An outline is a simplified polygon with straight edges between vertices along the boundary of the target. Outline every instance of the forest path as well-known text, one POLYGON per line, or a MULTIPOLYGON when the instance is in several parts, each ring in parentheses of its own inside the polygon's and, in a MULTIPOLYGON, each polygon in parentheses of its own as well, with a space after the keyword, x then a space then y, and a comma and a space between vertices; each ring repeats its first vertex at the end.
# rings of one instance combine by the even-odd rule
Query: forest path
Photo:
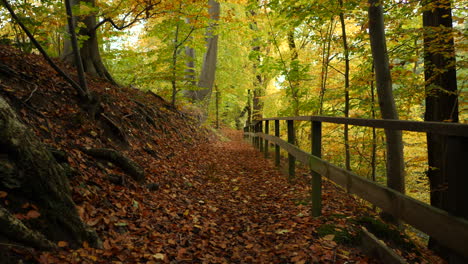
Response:
POLYGON ((377 263, 363 254, 357 247, 343 244, 352 238, 348 233, 357 234, 356 219, 370 213, 349 195, 328 182, 323 183, 323 216, 314 218, 309 215, 310 206, 308 202, 310 177, 308 173, 297 170, 298 178, 295 184, 289 184, 286 177, 276 168, 271 160, 264 159, 263 155, 242 139, 242 132, 223 128, 224 140, 193 141, 191 145, 184 148, 177 148, 168 141, 165 146, 174 152, 170 155, 146 163, 147 181, 157 183, 158 188, 150 189, 145 185, 129 182, 122 185, 114 185, 104 178, 93 177, 95 192, 84 192, 81 184, 75 188, 83 198, 77 208, 85 222, 97 231, 103 242, 103 249, 94 249, 84 244, 83 248, 63 250, 59 252, 43 252, 40 257, 41 263, 238 263, 377 263))
POLYGON ((338 231, 347 228, 347 216, 357 217, 360 213, 356 201, 332 185, 325 182, 324 191, 324 217, 312 218, 309 214, 310 207, 307 203, 310 190, 307 183, 308 176, 298 179, 295 184, 289 184, 286 177, 276 168, 271 160, 264 159, 263 155, 242 139, 242 132, 226 129, 221 132, 230 140, 216 141, 197 147, 195 151, 181 157, 179 171, 183 171, 183 167, 192 164, 198 164, 201 178, 193 182, 194 191, 183 215, 190 219, 194 228, 193 241, 199 241, 199 249, 207 253, 198 252, 200 257, 196 257, 187 250, 182 250, 176 258, 189 260, 200 259, 210 263, 254 262, 259 263, 307 263, 313 262, 328 263, 365 263, 372 262, 362 255, 359 250, 338 244, 333 239, 333 235, 320 238, 317 234, 317 228, 330 222, 338 231))

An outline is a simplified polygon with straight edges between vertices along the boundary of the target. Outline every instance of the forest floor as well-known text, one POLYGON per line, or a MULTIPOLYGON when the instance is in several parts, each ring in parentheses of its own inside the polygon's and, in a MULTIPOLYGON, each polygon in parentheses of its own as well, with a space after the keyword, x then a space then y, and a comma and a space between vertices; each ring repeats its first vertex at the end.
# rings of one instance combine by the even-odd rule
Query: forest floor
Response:
MULTIPOLYGON (((86 242, 78 249, 69 248, 67 241, 55 241, 61 250, 50 252, 43 252, 19 245, 12 241, 0 242, 0 264, 2 256, 20 259, 25 263, 290 263, 379 263, 361 251, 358 236, 362 226, 369 226, 377 215, 363 203, 327 181, 323 182, 323 217, 313 217, 309 215, 310 174, 305 170, 297 169, 297 179, 291 184, 275 165, 242 139, 242 132, 224 128, 217 135, 204 126, 200 127, 195 116, 173 107, 158 95, 134 89, 113 86, 100 79, 88 78, 89 87, 100 99, 101 115, 91 119, 79 106, 76 94, 50 67, 39 55, 23 54, 10 47, 0 46, 0 93, 15 109, 19 117, 48 147, 64 152, 66 161, 72 169, 70 183, 74 202, 83 221, 97 232, 102 241, 102 249, 91 248, 86 242), (108 148, 117 150, 145 168, 145 183, 134 182, 117 165, 86 155, 82 148, 108 148)), ((9 189, 0 186, 0 202, 33 230, 41 220, 40 208, 34 207, 34 200, 14 209, 9 189)), ((398 235, 401 243, 395 243, 395 251, 410 263, 439 263, 438 259, 425 249, 412 246, 404 236, 398 235)), ((73 76, 74 68, 57 62, 73 76)))
MULTIPOLYGON (((305 170, 291 185, 283 173, 242 138, 242 132, 223 128, 220 139, 212 139, 181 152, 171 160, 172 172, 161 184, 157 193, 139 193, 143 190, 118 190, 118 203, 113 203, 114 209, 110 216, 97 213, 87 222, 99 229, 104 228, 104 249, 94 249, 86 246, 81 249, 42 254, 40 260, 44 263, 237 263, 381 263, 362 252, 359 247, 358 234, 362 219, 376 214, 330 182, 325 182, 323 188, 323 216, 314 218, 309 215, 309 175, 305 170)), ((420 249, 402 249, 400 244, 395 250, 411 263, 435 263, 439 261, 420 249)), ((111 193, 103 193, 101 199, 108 197, 111 193)))

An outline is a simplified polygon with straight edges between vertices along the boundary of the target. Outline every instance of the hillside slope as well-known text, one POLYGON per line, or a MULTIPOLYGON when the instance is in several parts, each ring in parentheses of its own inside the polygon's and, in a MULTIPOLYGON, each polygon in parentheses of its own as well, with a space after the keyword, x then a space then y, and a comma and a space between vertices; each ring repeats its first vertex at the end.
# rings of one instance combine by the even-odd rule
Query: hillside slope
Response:
MULTIPOLYGON (((98 115, 91 116, 82 110, 74 90, 37 55, 23 54, 8 46, 0 46, 0 95, 15 111, 23 124, 30 128, 41 142, 51 151, 55 158, 67 171, 71 185, 72 196, 81 217, 86 223, 95 213, 94 208, 111 203, 110 198, 118 201, 121 190, 128 194, 147 195, 167 182, 172 182, 171 177, 175 173, 171 161, 183 150, 208 140, 208 133, 199 127, 196 119, 190 115, 173 108, 160 97, 150 92, 146 93, 138 90, 113 86, 100 80, 88 78, 90 89, 100 101, 98 115), (133 180, 136 174, 118 162, 110 163, 108 159, 98 159, 85 153, 89 150, 115 150, 133 164, 144 170, 144 180, 138 183, 133 180), (109 199, 102 197, 105 190, 110 191, 109 199)), ((49 223, 45 223, 35 200, 16 187, 6 183, 6 177, 0 177, 0 202, 28 226, 39 231, 44 231, 49 223)), ((19 242, 0 232, 0 240, 7 244, 19 242)), ((73 68, 59 63, 61 67, 74 76, 73 68)), ((8 158, 9 153, 2 153, 0 159, 8 158)), ((66 241, 66 236, 56 236, 66 241)), ((96 225, 91 221, 90 226, 96 225)), ((3 147, 2 152, 8 150, 3 147)))

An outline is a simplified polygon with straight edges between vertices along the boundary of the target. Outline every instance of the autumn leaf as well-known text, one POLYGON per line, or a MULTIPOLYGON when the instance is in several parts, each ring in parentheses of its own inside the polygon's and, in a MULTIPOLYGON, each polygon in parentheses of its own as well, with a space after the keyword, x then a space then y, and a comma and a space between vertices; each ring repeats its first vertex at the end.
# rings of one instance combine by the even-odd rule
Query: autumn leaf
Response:
POLYGON ((3 198, 7 197, 8 193, 3 191, 0 191, 0 198, 3 198))
POLYGON ((34 219, 40 217, 41 214, 37 211, 35 210, 32 210, 28 211, 28 212, 25 217, 27 219, 34 219))
POLYGON ((165 259, 165 255, 161 253, 157 253, 153 255, 153 259, 154 258, 157 260, 163 260, 165 259))
POLYGON ((67 247, 68 246, 68 242, 64 241, 60 241, 57 243, 58 247, 64 248, 62 247, 67 247))

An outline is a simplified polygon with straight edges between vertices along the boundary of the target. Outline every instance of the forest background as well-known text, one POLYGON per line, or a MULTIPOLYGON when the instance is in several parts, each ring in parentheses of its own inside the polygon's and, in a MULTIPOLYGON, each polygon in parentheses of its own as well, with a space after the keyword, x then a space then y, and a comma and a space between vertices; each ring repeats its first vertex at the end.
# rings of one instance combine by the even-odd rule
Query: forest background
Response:
MULTIPOLYGON (((122 85, 144 90, 151 90, 165 98, 179 108, 194 112, 200 111, 189 95, 198 89, 206 51, 207 31, 218 37, 215 83, 208 109, 208 123, 220 123, 240 129, 245 122, 262 117, 310 115, 343 116, 362 118, 380 118, 368 30, 368 1, 288 1, 256 1, 236 0, 220 1, 221 9, 219 20, 208 11, 211 1, 188 0, 178 1, 155 0, 103 1, 86 0, 74 5, 73 12, 80 18, 94 16, 95 24, 93 28, 104 67, 108 72, 104 73, 98 69, 94 73, 122 85), (348 45, 343 45, 344 32, 348 45)), ((416 1, 383 1, 388 52, 393 83, 394 96, 400 119, 424 121, 426 89, 424 55, 423 12, 432 6, 416 1)), ((383 130, 349 126, 349 155, 344 155, 346 148, 343 125, 326 124, 324 128, 323 158, 374 180, 384 182, 386 149, 383 130)), ((65 58, 69 55, 66 11, 63 1, 43 0, 9 1, 21 19, 50 56, 65 58)), ((456 59, 458 110, 460 123, 468 123, 468 113, 466 16, 468 12, 463 1, 446 1, 452 8, 453 30, 434 32, 434 38, 447 39, 449 35, 454 37, 456 59)), ((429 191, 426 137, 423 133, 403 132, 407 194, 425 202, 429 202, 429 191)), ((33 53, 37 52, 30 40, 4 9, 0 9, 0 39, 2 43, 13 44, 24 52, 33 53)), ((309 129, 298 124, 296 128, 298 143, 303 149, 308 150, 309 129)), ((80 33, 90 26, 84 20, 78 19, 76 32, 80 33)), ((89 35, 79 33, 78 38, 82 46, 90 39, 89 35)), ((444 53, 444 46, 434 47, 444 53)))

